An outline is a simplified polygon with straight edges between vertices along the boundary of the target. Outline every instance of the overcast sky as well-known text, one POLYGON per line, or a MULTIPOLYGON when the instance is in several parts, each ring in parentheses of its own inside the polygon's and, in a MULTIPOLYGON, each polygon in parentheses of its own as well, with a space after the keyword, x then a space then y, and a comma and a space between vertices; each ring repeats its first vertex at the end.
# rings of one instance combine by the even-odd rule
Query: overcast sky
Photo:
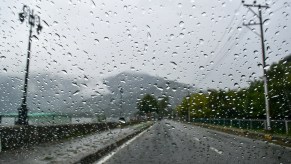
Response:
MULTIPOLYGON (((249 10, 242 5, 240 0, 115 0, 106 1, 94 0, 76 0, 24 1, 1 0, 0 5, 1 36, 0 43, 0 68, 1 74, 23 77, 26 60, 29 30, 27 21, 21 25, 17 14, 22 11, 22 5, 27 5, 47 23, 41 22, 44 27, 40 35, 36 35, 38 39, 33 38, 30 71, 32 73, 48 73, 70 78, 88 78, 88 86, 96 88, 103 78, 115 75, 124 71, 131 71, 163 77, 168 79, 190 84, 200 88, 209 88, 242 87, 246 86, 247 82, 262 75, 262 70, 258 65, 261 61, 261 49, 260 38, 254 33, 242 25, 244 19, 246 24, 250 20, 258 21, 249 10)), ((265 20, 265 34, 267 50, 268 63, 276 62, 290 53, 290 43, 291 39, 290 0, 261 0, 257 2, 263 4, 268 3, 271 8, 263 11, 263 16, 265 20)), ((254 2, 246 0, 246 4, 254 2)), ((259 28, 254 26, 258 33, 259 28)))

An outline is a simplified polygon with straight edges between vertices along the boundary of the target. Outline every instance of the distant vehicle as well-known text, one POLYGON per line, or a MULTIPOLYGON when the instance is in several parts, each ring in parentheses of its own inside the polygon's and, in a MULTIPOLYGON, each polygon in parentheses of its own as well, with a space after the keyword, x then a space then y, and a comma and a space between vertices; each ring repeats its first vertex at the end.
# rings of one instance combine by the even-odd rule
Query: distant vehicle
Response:
POLYGON ((119 120, 120 123, 126 123, 126 121, 124 117, 120 117, 119 120))

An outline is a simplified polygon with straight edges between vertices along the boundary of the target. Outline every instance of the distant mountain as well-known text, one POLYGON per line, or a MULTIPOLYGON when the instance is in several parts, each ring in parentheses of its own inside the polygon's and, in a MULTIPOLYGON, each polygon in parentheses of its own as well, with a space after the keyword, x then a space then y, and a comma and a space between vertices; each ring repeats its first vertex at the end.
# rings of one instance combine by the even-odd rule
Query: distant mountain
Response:
MULTIPOLYGON (((72 79, 68 79, 64 77, 54 76, 47 74, 31 74, 28 85, 28 93, 27 102, 30 112, 57 112, 64 113, 69 112, 64 109, 69 105, 81 101, 81 95, 73 94, 80 90, 80 84, 83 82, 80 80, 72 79)), ((11 76, 0 75, 0 113, 15 113, 20 106, 23 93, 24 77, 22 78, 15 76, 9 75, 11 76)))
MULTIPOLYGON (((103 84, 107 87, 103 89, 110 91, 106 94, 99 93, 97 88, 94 92, 97 94, 90 94, 83 90, 84 86, 90 90, 90 86, 87 86, 86 79, 82 79, 82 77, 70 78, 47 74, 31 74, 28 86, 28 96, 27 100, 29 109, 29 112, 52 112, 80 116, 91 116, 100 113, 104 113, 107 117, 111 116, 116 117, 120 115, 127 116, 137 111, 136 106, 137 100, 143 97, 144 94, 152 94, 157 98, 164 96, 168 96, 170 99, 170 104, 174 108, 188 92, 188 85, 159 77, 152 76, 145 74, 140 74, 129 72, 124 72, 115 76, 109 77, 103 80, 103 84)), ((0 113, 15 113, 20 105, 23 92, 23 78, 21 77, 0 75, 0 113)), ((193 88, 190 88, 191 92, 197 91, 193 88)))
MULTIPOLYGON (((110 92, 109 94, 93 97, 73 106, 73 108, 80 112, 82 111, 90 115, 95 112, 98 113, 101 111, 105 113, 106 116, 118 117, 120 115, 127 116, 137 111, 136 104, 139 99, 143 97, 144 94, 153 94, 157 98, 167 96, 170 98, 170 103, 173 108, 179 103, 180 103, 182 98, 188 93, 188 85, 174 81, 168 80, 160 77, 156 77, 145 74, 140 74, 129 72, 125 72, 119 74, 115 76, 109 77, 103 80, 103 84, 105 84, 110 92)), ((194 92, 197 90, 194 88, 190 88, 190 92, 194 92)))

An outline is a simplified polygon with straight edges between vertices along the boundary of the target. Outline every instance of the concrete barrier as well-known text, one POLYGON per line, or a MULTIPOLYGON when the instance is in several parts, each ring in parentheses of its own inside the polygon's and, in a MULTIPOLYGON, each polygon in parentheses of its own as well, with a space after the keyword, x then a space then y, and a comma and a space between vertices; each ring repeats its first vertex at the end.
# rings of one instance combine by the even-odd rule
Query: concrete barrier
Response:
MULTIPOLYGON (((57 141, 63 139, 80 136, 100 131, 103 131, 109 128, 110 129, 117 127, 119 123, 87 123, 85 124, 71 124, 61 125, 39 126, 32 126, 34 125, 26 126, 1 127, 0 128, 0 151, 11 150, 11 149, 22 148, 32 145, 45 142, 57 141)), ((122 125, 128 125, 129 123, 122 125)))

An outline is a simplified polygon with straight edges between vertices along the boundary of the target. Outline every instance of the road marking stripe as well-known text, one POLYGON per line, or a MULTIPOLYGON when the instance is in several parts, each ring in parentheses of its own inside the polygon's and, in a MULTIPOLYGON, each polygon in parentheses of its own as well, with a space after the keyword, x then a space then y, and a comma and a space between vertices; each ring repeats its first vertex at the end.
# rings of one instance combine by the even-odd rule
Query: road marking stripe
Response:
POLYGON ((219 149, 213 148, 215 147, 210 147, 210 149, 221 155, 222 155, 223 152, 218 150, 219 149))
MULTIPOLYGON (((106 156, 101 159, 97 162, 94 164, 102 164, 104 163, 117 153, 117 152, 128 145, 136 139, 142 135, 146 132, 148 131, 146 130, 144 130, 144 131, 140 133, 136 136, 131 139, 124 144, 119 147, 114 151, 110 153, 106 156)), ((150 129, 152 126, 149 128, 150 129)))
POLYGON ((198 138, 194 137, 194 138, 196 141, 200 141, 198 138))

